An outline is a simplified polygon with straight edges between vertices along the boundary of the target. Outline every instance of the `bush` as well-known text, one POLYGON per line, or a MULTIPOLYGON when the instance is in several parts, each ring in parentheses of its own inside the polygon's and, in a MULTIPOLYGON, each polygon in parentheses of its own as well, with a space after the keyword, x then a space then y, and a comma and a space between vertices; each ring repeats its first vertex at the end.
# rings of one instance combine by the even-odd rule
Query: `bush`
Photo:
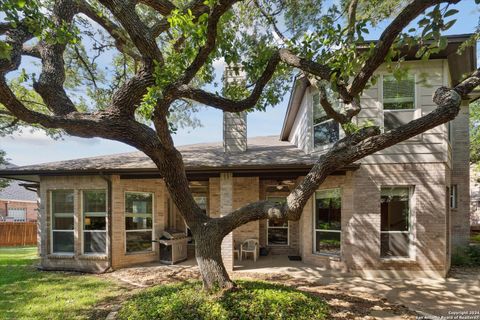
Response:
POLYGON ((237 281, 238 288, 224 293, 210 293, 203 291, 201 282, 196 281, 178 284, 158 286, 140 293, 124 304, 117 315, 122 320, 144 319, 213 320, 233 319, 244 320, 256 319, 260 320, 295 319, 326 319, 327 305, 323 300, 316 296, 284 286, 260 281, 237 281))
POLYGON ((473 235, 471 237, 471 242, 478 243, 480 243, 480 232, 479 234, 473 235))
POLYGON ((476 266, 480 266, 480 246, 476 245, 470 245, 470 246, 456 250, 452 255, 452 265, 457 266, 467 266, 471 267, 476 266))

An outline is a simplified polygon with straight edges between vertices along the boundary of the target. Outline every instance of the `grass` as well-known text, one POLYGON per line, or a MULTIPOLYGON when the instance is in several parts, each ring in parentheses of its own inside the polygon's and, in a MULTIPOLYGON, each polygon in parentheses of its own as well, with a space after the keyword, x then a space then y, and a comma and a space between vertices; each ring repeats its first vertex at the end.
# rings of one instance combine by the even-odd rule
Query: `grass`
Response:
POLYGON ((0 319, 85 319, 91 317, 95 312, 94 306, 101 302, 115 297, 122 293, 123 289, 115 283, 94 275, 62 272, 44 272, 36 270, 35 265, 37 261, 37 247, 15 247, 13 248, 0 248, 0 319))
POLYGON ((285 286, 261 281, 244 281, 237 281, 238 289, 215 294, 210 294, 202 290, 202 284, 198 281, 188 281, 184 283, 158 286, 139 293, 123 305, 118 315, 121 320, 137 320, 159 319, 182 320, 251 320, 263 320, 290 319, 303 320, 326 319, 328 314, 328 305, 317 296, 285 286))
POLYGON ((472 243, 480 244, 480 233, 472 235, 471 234, 471 238, 470 239, 472 243))

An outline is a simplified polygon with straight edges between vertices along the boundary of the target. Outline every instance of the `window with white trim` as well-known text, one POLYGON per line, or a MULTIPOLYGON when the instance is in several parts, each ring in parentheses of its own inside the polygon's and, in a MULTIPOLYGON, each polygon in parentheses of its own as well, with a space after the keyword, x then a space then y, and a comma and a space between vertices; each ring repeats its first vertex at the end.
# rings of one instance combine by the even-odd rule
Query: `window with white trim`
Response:
POLYGON ((411 215, 410 201, 412 188, 408 187, 381 187, 381 257, 410 257, 410 239, 411 227, 410 223, 411 215))
POLYGON ((320 103, 320 98, 319 93, 313 94, 313 137, 314 149, 318 149, 333 143, 339 140, 340 134, 339 123, 330 118, 328 116, 323 108, 320 103))
POLYGON ((336 189, 320 190, 315 193, 314 241, 314 253, 325 254, 339 256, 341 252, 341 190, 337 187, 336 189))
POLYGON ((129 253, 135 252, 150 251, 154 248, 152 247, 153 233, 153 193, 137 192, 125 192, 125 219, 126 241, 126 252, 129 253))
POLYGON ((82 194, 83 202, 83 252, 86 254, 99 254, 106 253, 106 245, 107 233, 106 235, 107 225, 106 221, 107 213, 107 195, 105 190, 84 190, 82 194))
POLYGON ((388 131, 413 120, 415 115, 415 79, 414 75, 409 75, 401 79, 397 79, 392 75, 384 75, 382 80, 383 88, 384 125, 385 131, 388 131))
POLYGON ((450 192, 450 208, 454 208, 453 209, 457 208, 458 203, 457 202, 457 185, 455 184, 453 185, 451 185, 450 192))
MULTIPOLYGON (((289 246, 289 221, 284 221, 280 222, 272 219, 267 219, 267 246, 289 246)), ((278 203, 284 203, 287 199, 284 197, 275 197, 267 197, 267 200, 278 203)))
POLYGON ((74 190, 51 190, 51 204, 52 248, 52 253, 74 253, 74 190))

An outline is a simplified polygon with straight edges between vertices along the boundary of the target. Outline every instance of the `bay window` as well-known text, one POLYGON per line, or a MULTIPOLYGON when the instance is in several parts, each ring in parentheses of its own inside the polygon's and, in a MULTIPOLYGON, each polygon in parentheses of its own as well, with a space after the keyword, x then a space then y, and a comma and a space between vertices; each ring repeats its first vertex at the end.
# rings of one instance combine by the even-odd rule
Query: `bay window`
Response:
POLYGON ((51 190, 51 216, 52 236, 51 234, 52 253, 74 253, 74 190, 51 190))
POLYGON ((407 187, 382 187, 381 192, 381 257, 410 257, 410 230, 411 232, 410 221, 411 217, 410 200, 411 188, 407 187))
MULTIPOLYGON (((267 219, 267 246, 285 246, 289 245, 289 222, 287 221, 280 222, 272 219, 267 219)), ((286 201, 286 197, 267 197, 267 200, 278 203, 283 203, 286 201)))
POLYGON ((314 253, 333 255, 339 256, 341 251, 341 189, 337 189, 321 190, 315 193, 314 241, 314 253))
POLYGON ((91 253, 106 253, 106 232, 107 202, 106 190, 85 190, 83 193, 83 247, 84 253, 90 254, 91 253))
POLYGON ((415 115, 415 78, 413 75, 409 75, 405 78, 398 80, 392 75, 384 75, 382 83, 383 85, 383 98, 384 120, 384 125, 385 131, 388 131, 413 120, 415 115))
POLYGON ((137 192, 125 192, 125 218, 126 240, 126 252, 129 253, 135 252, 150 251, 152 250, 153 230, 153 193, 137 192))

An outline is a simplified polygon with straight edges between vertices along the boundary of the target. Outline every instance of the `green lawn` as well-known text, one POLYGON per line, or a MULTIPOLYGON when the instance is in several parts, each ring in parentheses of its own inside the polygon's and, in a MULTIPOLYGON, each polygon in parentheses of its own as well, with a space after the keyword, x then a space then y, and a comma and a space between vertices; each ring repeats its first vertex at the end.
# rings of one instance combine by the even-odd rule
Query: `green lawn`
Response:
POLYGON ((13 248, 0 248, 0 319, 86 319, 95 314, 95 305, 124 293, 123 289, 115 283, 94 275, 59 272, 47 272, 37 271, 35 267, 37 260, 37 247, 17 247, 13 248))

